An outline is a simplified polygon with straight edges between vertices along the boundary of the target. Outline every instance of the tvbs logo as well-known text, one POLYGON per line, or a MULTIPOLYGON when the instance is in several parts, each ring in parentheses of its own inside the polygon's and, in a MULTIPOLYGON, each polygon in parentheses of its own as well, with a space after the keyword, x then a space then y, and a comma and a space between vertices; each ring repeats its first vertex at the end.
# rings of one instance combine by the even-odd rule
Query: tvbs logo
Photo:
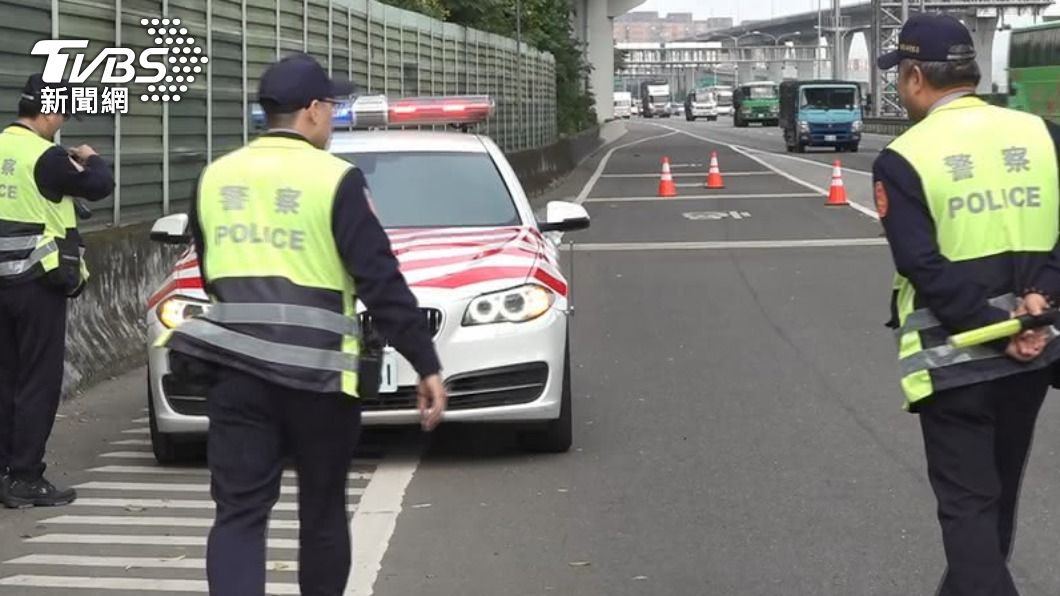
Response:
POLYGON ((99 82, 104 85, 126 85, 130 83, 146 85, 146 92, 139 97, 143 101, 179 101, 181 96, 203 71, 209 60, 186 27, 182 27, 180 19, 144 19, 140 22, 156 45, 138 53, 128 48, 108 46, 92 57, 85 51, 89 44, 89 39, 39 40, 30 51, 34 55, 42 55, 47 57, 43 73, 43 81, 50 84, 83 84, 94 74, 100 72, 99 82))

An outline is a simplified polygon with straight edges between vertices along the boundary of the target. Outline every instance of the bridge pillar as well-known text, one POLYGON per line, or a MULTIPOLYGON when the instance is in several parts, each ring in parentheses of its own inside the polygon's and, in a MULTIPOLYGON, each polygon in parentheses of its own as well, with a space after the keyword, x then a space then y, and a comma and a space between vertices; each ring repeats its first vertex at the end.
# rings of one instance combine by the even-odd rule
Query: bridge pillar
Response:
POLYGON ((981 72, 981 80, 977 89, 977 93, 991 93, 993 80, 992 75, 992 50, 997 24, 997 18, 988 17, 986 18, 976 18, 968 19, 965 24, 971 31, 976 52, 976 60, 981 72))
POLYGON ((782 80, 786 62, 780 54, 775 59, 768 62, 768 79, 771 81, 778 82, 782 80))
POLYGON ((811 80, 816 77, 815 64, 813 60, 796 60, 796 78, 799 80, 811 80))
POLYGON ((749 61, 738 63, 737 72, 737 82, 740 83, 750 82, 754 80, 753 75, 753 62, 749 61))

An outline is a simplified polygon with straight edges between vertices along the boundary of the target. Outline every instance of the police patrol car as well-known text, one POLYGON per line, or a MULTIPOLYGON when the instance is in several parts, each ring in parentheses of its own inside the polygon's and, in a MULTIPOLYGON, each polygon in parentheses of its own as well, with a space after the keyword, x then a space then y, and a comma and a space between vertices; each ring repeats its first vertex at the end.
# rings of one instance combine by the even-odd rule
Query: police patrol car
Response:
MULTIPOLYGON (((572 439, 568 283, 559 266, 556 234, 586 228, 590 218, 581 205, 556 201, 548 203, 539 221, 502 151, 488 137, 452 131, 360 130, 335 132, 328 151, 353 161, 365 173, 377 214, 389 234, 395 255, 433 333, 450 397, 446 421, 516 423, 523 443, 530 450, 560 452, 568 450, 572 439)), ((149 355, 148 394, 151 439, 156 459, 163 463, 186 459, 195 443, 203 442, 207 428, 205 388, 171 373, 166 349, 152 347, 158 335, 209 307, 194 251, 189 242, 186 214, 174 214, 157 220, 151 232, 155 241, 189 244, 160 288, 149 298, 146 316, 149 355)), ((488 118, 494 106, 490 97, 415 98, 389 101, 384 97, 359 97, 352 111, 358 128, 446 124, 465 128, 488 118)), ((418 379, 411 365, 391 348, 384 352, 379 398, 362 399, 364 425, 402 425, 419 423, 415 392, 418 379)), ((371 315, 359 304, 361 327, 367 334, 372 327, 371 315)))

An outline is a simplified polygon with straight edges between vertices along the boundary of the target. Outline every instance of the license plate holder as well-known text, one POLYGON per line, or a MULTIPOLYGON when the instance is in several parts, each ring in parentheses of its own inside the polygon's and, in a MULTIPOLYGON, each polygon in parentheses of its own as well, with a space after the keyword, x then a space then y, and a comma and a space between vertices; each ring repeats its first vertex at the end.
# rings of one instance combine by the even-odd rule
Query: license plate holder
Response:
POLYGON ((835 142, 837 139, 837 135, 825 135, 825 141, 828 142, 835 142))
POLYGON ((398 364, 396 352, 394 348, 390 346, 385 346, 382 353, 379 393, 396 393, 398 389, 398 364))

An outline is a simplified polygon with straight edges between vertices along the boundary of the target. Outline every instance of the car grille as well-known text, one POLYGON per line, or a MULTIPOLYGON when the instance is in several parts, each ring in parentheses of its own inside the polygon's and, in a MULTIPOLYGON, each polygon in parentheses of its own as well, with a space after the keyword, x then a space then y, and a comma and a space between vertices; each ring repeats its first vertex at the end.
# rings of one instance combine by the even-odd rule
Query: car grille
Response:
POLYGON ((811 134, 842 134, 850 132, 851 125, 847 123, 837 123, 817 124, 813 123, 809 125, 811 134))
MULTIPOLYGON (((420 310, 427 322, 430 334, 435 338, 441 329, 443 322, 443 314, 441 310, 433 308, 421 308, 420 310)), ((369 313, 365 312, 359 315, 361 329, 363 338, 371 337, 375 332, 375 327, 373 318, 369 313)))
MULTIPOLYGON (((449 394, 448 409, 455 410, 521 404, 535 401, 543 392, 548 380, 548 364, 539 362, 483 370, 452 377, 446 381, 449 394)), ((363 411, 379 411, 416 408, 416 387, 402 386, 394 393, 381 394, 376 398, 361 398, 363 411)))

